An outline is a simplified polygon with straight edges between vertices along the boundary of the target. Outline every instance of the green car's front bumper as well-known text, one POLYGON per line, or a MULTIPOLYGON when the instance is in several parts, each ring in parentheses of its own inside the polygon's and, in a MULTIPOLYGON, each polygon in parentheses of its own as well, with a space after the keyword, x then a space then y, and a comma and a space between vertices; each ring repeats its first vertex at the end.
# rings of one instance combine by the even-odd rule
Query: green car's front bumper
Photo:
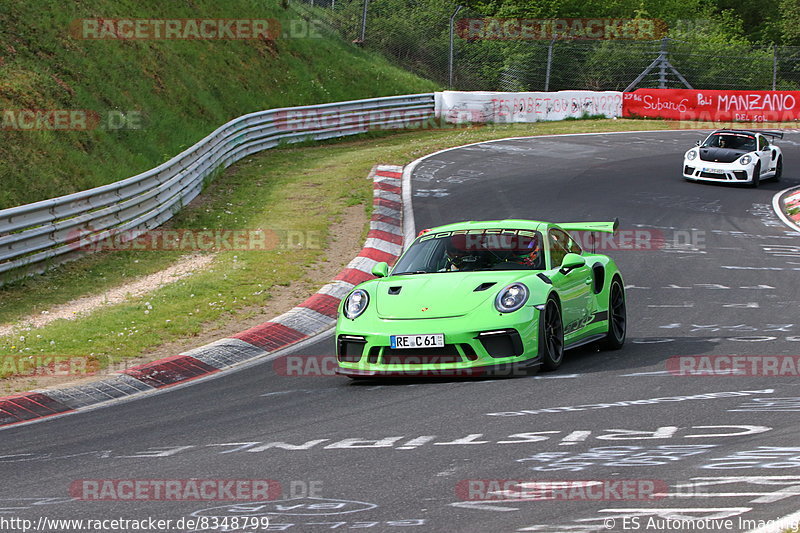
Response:
POLYGON ((340 314, 336 330, 336 348, 339 373, 354 377, 383 376, 473 376, 491 374, 499 374, 537 364, 538 351, 539 311, 532 304, 512 313, 480 313, 481 319, 468 315, 459 317, 426 319, 382 319, 375 317, 360 317, 354 320, 347 319, 340 314), (390 335, 444 334, 445 348, 391 349, 390 335))

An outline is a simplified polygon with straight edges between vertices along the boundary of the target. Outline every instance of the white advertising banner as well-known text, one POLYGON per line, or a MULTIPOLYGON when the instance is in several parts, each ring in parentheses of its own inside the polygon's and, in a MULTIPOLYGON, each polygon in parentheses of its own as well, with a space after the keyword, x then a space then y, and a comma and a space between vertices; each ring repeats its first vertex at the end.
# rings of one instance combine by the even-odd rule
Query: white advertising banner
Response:
POLYGON ((580 118, 586 115, 601 115, 610 118, 622 116, 622 107, 623 93, 616 91, 570 91, 548 92, 483 92, 446 91, 435 93, 436 117, 444 117, 445 121, 451 123, 480 123, 484 122, 499 123, 517 123, 562 120, 569 117, 580 118))

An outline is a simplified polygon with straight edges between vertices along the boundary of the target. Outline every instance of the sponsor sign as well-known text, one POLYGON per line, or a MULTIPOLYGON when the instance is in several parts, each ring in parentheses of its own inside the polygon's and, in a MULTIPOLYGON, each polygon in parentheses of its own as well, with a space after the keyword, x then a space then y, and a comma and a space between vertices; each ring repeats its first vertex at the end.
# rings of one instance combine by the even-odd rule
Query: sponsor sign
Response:
POLYGON ((630 93, 624 93, 622 112, 623 117, 640 117, 695 121, 756 122, 780 122, 800 120, 800 95, 795 91, 743 91, 664 89, 639 89, 630 93))

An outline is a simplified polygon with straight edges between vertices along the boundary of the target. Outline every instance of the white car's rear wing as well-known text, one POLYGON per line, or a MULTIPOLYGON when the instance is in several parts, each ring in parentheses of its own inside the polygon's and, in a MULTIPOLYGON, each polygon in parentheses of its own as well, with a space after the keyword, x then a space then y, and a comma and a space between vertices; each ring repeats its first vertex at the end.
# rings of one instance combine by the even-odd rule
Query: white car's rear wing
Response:
POLYGON ((754 130, 763 135, 775 138, 779 138, 783 139, 785 133, 781 132, 772 131, 754 130))

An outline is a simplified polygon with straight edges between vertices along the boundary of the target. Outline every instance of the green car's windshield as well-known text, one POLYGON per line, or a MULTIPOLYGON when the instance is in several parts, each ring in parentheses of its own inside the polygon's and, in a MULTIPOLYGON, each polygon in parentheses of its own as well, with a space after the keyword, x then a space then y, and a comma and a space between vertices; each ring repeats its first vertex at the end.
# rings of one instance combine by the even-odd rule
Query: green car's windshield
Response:
POLYGON ((392 275, 463 271, 502 270, 543 270, 545 265, 541 244, 542 240, 540 232, 529 230, 489 229, 485 230, 460 230, 425 234, 412 244, 393 269, 392 275))

